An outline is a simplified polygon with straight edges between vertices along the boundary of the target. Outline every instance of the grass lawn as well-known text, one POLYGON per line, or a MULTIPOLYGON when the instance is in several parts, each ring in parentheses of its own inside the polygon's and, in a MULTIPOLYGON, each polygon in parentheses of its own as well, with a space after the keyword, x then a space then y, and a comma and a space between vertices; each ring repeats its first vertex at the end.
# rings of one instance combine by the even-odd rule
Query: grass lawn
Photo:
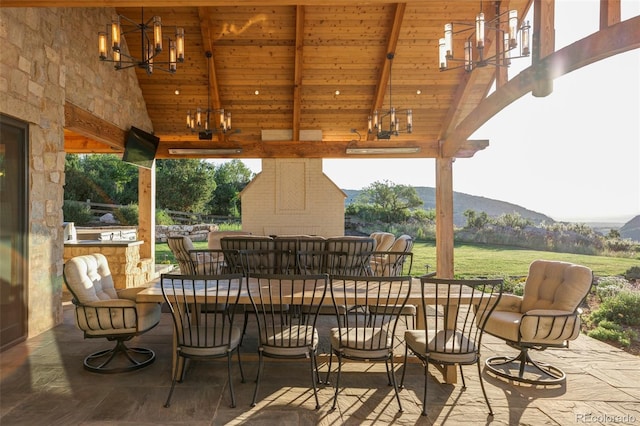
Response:
MULTIPOLYGON (((621 275, 631 267, 640 265, 640 259, 585 255, 529 250, 509 247, 462 244, 456 244, 454 250, 454 262, 455 274, 460 277, 471 276, 501 277, 506 276, 527 276, 529 264, 534 260, 538 259, 566 261, 583 265, 592 269, 595 275, 600 276, 621 275)), ((414 244, 413 252, 414 256, 412 275, 420 275, 426 272, 426 265, 429 265, 429 272, 434 271, 436 266, 436 250, 434 242, 423 242, 419 241, 414 244)), ((157 243, 156 248, 156 263, 176 263, 174 258, 166 243, 157 243)), ((202 249, 207 249, 207 241, 194 243, 195 248, 202 249)))

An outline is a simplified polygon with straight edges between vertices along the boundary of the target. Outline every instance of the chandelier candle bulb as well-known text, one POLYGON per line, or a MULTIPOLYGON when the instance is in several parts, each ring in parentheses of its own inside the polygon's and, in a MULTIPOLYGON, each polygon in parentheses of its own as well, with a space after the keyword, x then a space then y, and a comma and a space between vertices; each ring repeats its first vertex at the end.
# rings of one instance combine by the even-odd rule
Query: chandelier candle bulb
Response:
POLYGON ((99 58, 104 61, 107 57, 107 36, 106 32, 100 32, 98 34, 99 54, 99 58))
POLYGON ((447 66, 447 60, 446 45, 445 38, 440 38, 439 41, 439 67, 441 71, 446 70, 447 66))
POLYGON ((504 58, 503 65, 508 67, 511 63, 510 56, 511 58, 510 49, 511 42, 510 35, 506 33, 504 35, 504 41, 503 46, 504 52, 503 54, 504 58))
POLYGON ((464 62, 465 70, 470 72, 473 68, 473 54, 472 45, 471 41, 467 40, 465 43, 465 47, 464 49, 465 53, 464 62))
POLYGON ((158 53, 162 51, 162 29, 161 18, 158 16, 154 16, 153 19, 154 46, 155 52, 158 53))
MULTIPOLYGON (((448 23, 444 25, 444 38, 440 41, 444 43, 444 52, 445 58, 453 58, 453 23, 448 23)), ((445 62, 445 68, 446 66, 446 59, 445 62)), ((442 59, 440 62, 443 63, 442 59)))
MULTIPOLYGON (((509 10, 509 21, 508 19, 509 30, 508 34, 509 40, 509 49, 505 49, 505 51, 517 47, 517 39, 518 23, 517 10, 509 10)), ((507 36, 507 34, 504 35, 507 36)))
POLYGON ((485 31, 485 22, 484 13, 480 12, 476 18, 476 45, 478 49, 484 49, 485 31))
POLYGON ((169 40, 169 62, 170 60, 169 68, 171 72, 175 72, 177 68, 177 56, 176 45, 175 41, 171 40, 169 40))
POLYGON ((522 56, 529 56, 530 52, 530 41, 529 36, 530 26, 529 21, 525 21, 527 22, 522 26, 521 31, 521 52, 522 56))
POLYGON ((177 58, 179 62, 184 62, 184 28, 176 28, 176 32, 175 34, 176 38, 176 42, 177 58))
POLYGON ((119 18, 112 21, 111 28, 112 47, 113 51, 120 51, 120 37, 121 31, 120 26, 120 22, 119 18))

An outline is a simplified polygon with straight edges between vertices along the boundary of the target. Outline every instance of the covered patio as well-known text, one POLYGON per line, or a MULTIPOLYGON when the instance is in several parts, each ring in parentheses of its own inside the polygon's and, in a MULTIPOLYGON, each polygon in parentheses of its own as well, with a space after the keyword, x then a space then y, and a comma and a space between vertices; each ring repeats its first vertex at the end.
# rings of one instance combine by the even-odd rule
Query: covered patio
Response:
MULTIPOLYGON (((159 326, 134 341, 157 352, 157 361, 150 366, 132 373, 99 376, 83 369, 82 360, 87 354, 110 344, 100 340, 84 340, 75 325, 73 305, 65 303, 63 324, 4 352, 0 358, 0 423, 4 425, 135 424, 217 425, 228 424, 272 425, 393 424, 467 424, 471 422, 502 425, 637 424, 640 420, 640 371, 637 357, 581 334, 567 349, 551 349, 536 355, 540 360, 552 361, 565 370, 568 377, 565 385, 548 388, 515 384, 484 373, 485 385, 495 414, 492 420, 488 415, 474 366, 465 367, 466 391, 460 384, 442 384, 442 376, 430 366, 428 409, 428 418, 420 416, 423 380, 421 364, 414 361, 408 365, 405 389, 400 392, 404 412, 399 414, 392 387, 387 385, 384 364, 348 362, 344 371, 337 409, 331 412, 333 386, 319 387, 320 408, 317 412, 309 380, 308 361, 269 361, 261 388, 261 398, 255 408, 250 407, 257 368, 256 337, 253 320, 242 350, 246 382, 241 384, 235 361, 234 367, 237 408, 230 408, 226 365, 225 360, 193 363, 184 382, 178 384, 170 408, 162 408, 170 387, 172 322, 169 314, 165 313, 159 326)), ((504 353, 507 349, 503 342, 485 335, 482 351, 483 358, 504 353)), ((320 334, 327 333, 327 318, 322 320, 320 334)), ((320 359, 321 371, 327 371, 326 359, 320 359)))
MULTIPOLYGON (((526 95, 545 97, 553 91, 553 79, 599 60, 640 47, 640 15, 622 21, 619 0, 601 0, 598 30, 561 50, 554 47, 553 0, 513 0, 509 2, 483 2, 488 19, 513 7, 522 18, 533 7, 531 65, 514 77, 503 66, 489 66, 440 72, 437 46, 443 24, 450 21, 474 22, 479 3, 419 0, 403 3, 302 1, 240 1, 230 7, 228 2, 191 0, 176 2, 164 0, 1 0, 0 7, 2 52, 0 118, 23 129, 21 180, 6 187, 18 194, 2 213, 2 237, 8 247, 8 275, 3 277, 3 313, 5 309, 5 285, 12 293, 15 333, 0 342, 0 424, 204 424, 467 423, 472 420, 489 422, 475 372, 467 375, 468 388, 431 382, 428 419, 420 418, 421 366, 411 362, 408 386, 401 393, 406 411, 397 417, 391 388, 387 387, 382 365, 351 363, 338 409, 330 413, 331 386, 320 390, 321 409, 314 412, 304 363, 272 362, 269 369, 269 391, 256 408, 249 408, 253 383, 237 384, 238 408, 228 409, 226 370, 195 363, 186 382, 178 387, 172 408, 161 408, 170 384, 171 321, 167 313, 157 328, 138 338, 158 354, 155 364, 136 373, 97 377, 82 369, 82 359, 102 343, 84 339, 74 323, 73 306, 62 298, 64 156, 69 153, 123 153, 127 131, 134 125, 161 137, 156 158, 259 158, 277 161, 334 158, 434 158, 437 187, 437 271, 441 277, 452 277, 456 272, 453 251, 453 164, 456 158, 470 157, 489 146, 489 141, 468 140, 474 131, 515 100, 526 95), (186 27, 187 56, 174 75, 134 68, 118 71, 98 59, 97 35, 117 12, 141 20, 141 5, 145 16, 160 15, 165 25, 186 27), (216 132, 203 138, 183 126, 187 111, 209 106, 233 112, 233 126, 242 132, 216 132), (392 136, 367 132, 368 116, 393 104, 413 110, 413 132, 392 136), (355 375, 360 370, 377 371, 381 374, 355 375)), ((549 424, 639 422, 640 378, 637 358, 582 335, 568 349, 543 352, 568 373, 566 386, 544 389, 517 385, 487 376, 489 394, 496 414, 492 421, 499 424, 549 424)), ((155 170, 140 168, 139 190, 141 257, 154 259, 155 170)), ((256 373, 257 361, 250 340, 244 350, 248 379, 256 373)), ((504 353, 505 343, 486 337, 483 356, 504 353)), ((486 39, 487 52, 497 50, 496 33, 486 39)), ((131 52, 141 48, 134 37, 126 41, 131 52)), ((416 179, 428 171, 416 170, 416 179)))

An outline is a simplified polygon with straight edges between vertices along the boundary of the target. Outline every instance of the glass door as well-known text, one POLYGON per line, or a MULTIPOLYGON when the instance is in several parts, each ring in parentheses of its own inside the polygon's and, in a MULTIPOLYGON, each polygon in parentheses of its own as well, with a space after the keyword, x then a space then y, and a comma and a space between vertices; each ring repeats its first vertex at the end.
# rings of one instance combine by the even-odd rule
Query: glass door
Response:
POLYGON ((24 340, 27 335, 27 227, 28 210, 27 199, 28 141, 28 124, 0 114, 0 351, 24 340))

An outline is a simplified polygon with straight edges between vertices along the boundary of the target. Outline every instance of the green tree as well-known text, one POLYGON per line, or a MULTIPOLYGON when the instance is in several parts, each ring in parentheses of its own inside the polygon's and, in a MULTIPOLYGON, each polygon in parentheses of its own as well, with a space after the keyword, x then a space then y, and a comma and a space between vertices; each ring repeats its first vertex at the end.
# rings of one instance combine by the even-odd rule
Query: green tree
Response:
POLYGON ((485 227, 490 221, 489 217, 486 212, 483 211, 478 214, 475 210, 469 209, 463 213, 467 220, 466 228, 477 229, 481 229, 485 227))
POLYGON ((395 223, 404 221, 410 216, 411 212, 410 210, 421 206, 423 203, 414 187, 406 185, 398 185, 385 179, 383 182, 377 181, 364 188, 359 197, 358 201, 364 204, 372 204, 379 215, 380 220, 389 223, 395 223))
POLYGON ((98 154, 94 155, 67 155, 65 159, 65 185, 64 196, 65 200, 80 201, 90 200, 94 202, 114 204, 126 204, 137 203, 137 184, 138 172, 136 167, 122 161, 118 156, 110 154, 98 154))
POLYGON ((232 216, 236 217, 240 216, 241 208, 241 204, 239 194, 253 178, 255 174, 241 161, 236 159, 222 164, 215 167, 214 176, 216 186, 209 204, 209 212, 215 215, 232 216))
POLYGON ((213 166, 204 161, 195 159, 180 159, 176 160, 156 160, 156 200, 158 208, 195 213, 206 213, 205 209, 211 198, 216 186, 214 175, 213 166))

